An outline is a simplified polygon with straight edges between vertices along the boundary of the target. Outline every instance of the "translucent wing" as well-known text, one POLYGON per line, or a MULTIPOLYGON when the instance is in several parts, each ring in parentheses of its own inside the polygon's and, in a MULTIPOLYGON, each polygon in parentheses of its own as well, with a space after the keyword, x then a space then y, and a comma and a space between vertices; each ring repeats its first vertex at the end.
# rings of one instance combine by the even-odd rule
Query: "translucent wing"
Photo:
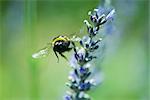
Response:
POLYGON ((40 58, 48 56, 50 52, 50 49, 51 45, 47 45, 47 46, 37 52, 32 55, 33 58, 40 58))
POLYGON ((77 41, 78 43, 81 39, 81 38, 76 36, 75 34, 71 39, 70 37, 70 40, 76 42, 77 41))

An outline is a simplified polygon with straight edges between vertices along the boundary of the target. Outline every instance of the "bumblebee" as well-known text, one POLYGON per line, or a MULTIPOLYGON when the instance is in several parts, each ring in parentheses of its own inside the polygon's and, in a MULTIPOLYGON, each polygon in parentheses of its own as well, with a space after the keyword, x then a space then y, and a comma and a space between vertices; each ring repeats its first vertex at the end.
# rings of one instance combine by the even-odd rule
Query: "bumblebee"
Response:
POLYGON ((52 39, 52 42, 48 43, 46 47, 42 49, 38 52, 32 55, 33 58, 39 58, 44 57, 48 55, 49 55, 51 46, 53 49, 53 51, 56 56, 58 60, 59 63, 59 59, 58 54, 67 60, 67 57, 64 55, 62 54, 67 51, 68 51, 68 52, 73 49, 74 49, 74 50, 76 53, 75 44, 73 40, 74 36, 71 40, 69 37, 62 35, 60 35, 52 39))

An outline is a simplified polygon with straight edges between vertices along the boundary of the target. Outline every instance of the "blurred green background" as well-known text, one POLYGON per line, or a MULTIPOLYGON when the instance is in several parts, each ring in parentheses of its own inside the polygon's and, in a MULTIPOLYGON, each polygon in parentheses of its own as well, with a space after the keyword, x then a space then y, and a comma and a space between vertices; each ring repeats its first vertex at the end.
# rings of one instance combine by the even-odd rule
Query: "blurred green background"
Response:
MULTIPOLYGON (((33 0, 0 0, 0 100, 61 100, 63 96, 68 89, 65 85, 65 81, 66 83, 68 74, 71 69, 67 63, 64 59, 60 59, 58 64, 55 56, 52 51, 50 56, 42 59, 34 59, 30 56, 36 51, 44 47, 47 42, 53 37, 59 34, 71 34, 79 31, 83 25, 83 20, 88 18, 87 12, 101 5, 101 1, 97 0, 39 0, 41 1, 33 0)), ((111 45, 117 47, 116 51, 111 56, 107 55, 104 59, 102 63, 102 70, 104 74, 104 81, 102 85, 97 87, 89 92, 93 99, 94 100, 148 100, 148 32, 148 6, 148 0, 113 0, 112 4, 116 9, 117 16, 115 20, 117 24, 116 29, 119 34, 118 43, 111 45)), ((68 53, 66 55, 68 56, 72 53, 68 53)))

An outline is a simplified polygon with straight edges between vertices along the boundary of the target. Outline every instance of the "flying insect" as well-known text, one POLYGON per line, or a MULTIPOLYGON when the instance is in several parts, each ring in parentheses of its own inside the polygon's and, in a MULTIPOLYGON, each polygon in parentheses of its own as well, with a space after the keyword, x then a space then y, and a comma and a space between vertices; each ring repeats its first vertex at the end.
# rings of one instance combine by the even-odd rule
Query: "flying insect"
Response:
POLYGON ((63 53, 68 51, 68 52, 73 49, 76 53, 76 47, 74 41, 78 41, 78 37, 77 39, 74 35, 72 38, 70 38, 64 35, 60 35, 58 36, 54 38, 53 38, 51 42, 47 44, 48 45, 36 53, 35 53, 31 56, 34 58, 39 58, 44 57, 49 55, 51 47, 52 47, 53 51, 55 54, 58 60, 59 63, 59 59, 58 54, 67 60, 67 58, 63 53))

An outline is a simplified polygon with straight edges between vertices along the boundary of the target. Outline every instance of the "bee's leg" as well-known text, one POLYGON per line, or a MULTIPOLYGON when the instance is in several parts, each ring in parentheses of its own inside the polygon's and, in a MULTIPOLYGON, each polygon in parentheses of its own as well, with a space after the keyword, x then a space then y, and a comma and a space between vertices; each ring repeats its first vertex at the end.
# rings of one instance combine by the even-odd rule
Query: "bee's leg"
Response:
POLYGON ((76 55, 77 53, 76 47, 74 42, 72 42, 73 48, 76 55))
POLYGON ((60 55, 68 61, 67 57, 65 56, 61 53, 59 53, 60 55))
POLYGON ((74 42, 72 42, 72 44, 74 48, 73 47, 75 54, 76 55, 74 55, 77 60, 79 56, 77 52, 76 47, 74 42))
POLYGON ((59 58, 56 51, 54 51, 55 54, 58 60, 56 61, 59 62, 59 58))

